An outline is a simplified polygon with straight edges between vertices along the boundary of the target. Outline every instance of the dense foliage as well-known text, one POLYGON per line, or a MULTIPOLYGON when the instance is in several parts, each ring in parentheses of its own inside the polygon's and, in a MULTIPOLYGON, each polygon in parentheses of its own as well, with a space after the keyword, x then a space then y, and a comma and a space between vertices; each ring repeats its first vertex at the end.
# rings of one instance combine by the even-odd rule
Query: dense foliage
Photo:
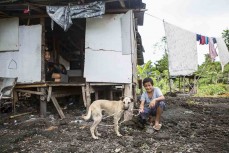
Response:
POLYGON ((228 49, 229 47, 229 29, 225 29, 227 30, 223 30, 222 37, 223 37, 225 42, 227 46, 228 49))

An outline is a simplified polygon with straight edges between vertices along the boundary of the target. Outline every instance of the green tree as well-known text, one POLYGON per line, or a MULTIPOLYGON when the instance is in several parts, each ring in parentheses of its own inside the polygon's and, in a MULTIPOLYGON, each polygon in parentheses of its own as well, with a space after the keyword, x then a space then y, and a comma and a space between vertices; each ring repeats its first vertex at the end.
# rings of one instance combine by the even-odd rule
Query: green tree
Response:
POLYGON ((155 44, 154 45, 154 49, 160 51, 160 52, 164 52, 162 59, 161 59, 157 61, 156 60, 155 67, 156 65, 156 70, 157 70, 161 73, 165 72, 164 71, 164 70, 168 70, 168 54, 166 44, 167 44, 167 40, 165 36, 161 38, 161 41, 155 44))
POLYGON ((152 61, 149 60, 148 62, 140 66, 138 65, 137 67, 138 79, 143 79, 147 77, 151 77, 152 75, 153 69, 152 65, 152 61))
POLYGON ((222 34, 222 38, 223 37, 229 51, 229 29, 225 29, 227 30, 223 30, 222 34))
MULTIPOLYGON (((229 63, 224 67, 223 78, 224 83, 228 83, 229 81, 229 63)), ((222 38, 223 37, 229 51, 229 29, 228 28, 225 30, 223 30, 222 34, 222 38)))
POLYGON ((166 51, 165 53, 162 58, 162 59, 157 61, 155 64, 157 70, 161 73, 165 72, 164 71, 164 70, 168 70, 168 54, 166 51))

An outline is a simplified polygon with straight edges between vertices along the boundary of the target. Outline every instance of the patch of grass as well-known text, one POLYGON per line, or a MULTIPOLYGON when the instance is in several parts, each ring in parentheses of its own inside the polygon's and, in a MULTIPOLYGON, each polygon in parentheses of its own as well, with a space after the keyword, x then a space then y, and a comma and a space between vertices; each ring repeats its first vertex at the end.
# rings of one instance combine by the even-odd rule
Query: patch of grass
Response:
POLYGON ((198 94, 195 96, 213 96, 222 95, 228 92, 227 90, 227 86, 223 84, 210 84, 208 85, 200 86, 198 90, 198 94))
POLYGON ((149 145, 145 143, 143 143, 140 147, 141 151, 142 150, 148 149, 146 150, 150 149, 149 145))
POLYGON ((197 105, 198 105, 198 102, 193 101, 189 99, 189 101, 188 99, 186 103, 190 106, 197 105))

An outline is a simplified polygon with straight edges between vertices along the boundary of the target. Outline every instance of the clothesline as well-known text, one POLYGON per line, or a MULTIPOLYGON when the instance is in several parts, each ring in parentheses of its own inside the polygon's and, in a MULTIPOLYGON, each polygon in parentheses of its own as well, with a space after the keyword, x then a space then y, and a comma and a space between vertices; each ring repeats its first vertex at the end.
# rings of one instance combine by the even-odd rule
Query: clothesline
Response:
POLYGON ((158 17, 152 15, 148 13, 145 13, 145 14, 157 19, 163 22, 164 22, 164 19, 162 19, 158 17))
POLYGON ((196 71, 197 69, 198 62, 197 61, 197 45, 196 41, 198 41, 199 40, 201 45, 208 44, 209 46, 209 54, 213 62, 214 60, 215 62, 215 57, 219 55, 220 60, 223 72, 224 67, 228 62, 229 64, 229 53, 223 38, 219 37, 217 37, 215 41, 217 44, 218 50, 218 54, 214 45, 213 37, 207 37, 199 35, 181 28, 177 26, 171 24, 167 22, 164 22, 166 37, 167 37, 167 41, 169 53, 169 70, 172 76, 185 75, 189 75, 196 71))
MULTIPOLYGON (((161 22, 165 22, 165 19, 162 19, 156 16, 152 15, 148 13, 144 13, 147 15, 156 19, 160 20, 161 22)), ((207 36, 205 37, 210 37, 208 36, 207 36)), ((215 38, 214 36, 213 38, 215 38)), ((166 22, 167 22, 167 21, 166 20, 166 22)), ((169 23, 169 22, 168 21, 168 23, 169 23)), ((171 24, 171 23, 170 22, 170 24, 171 24)), ((181 27, 180 26, 180 28, 181 28, 181 27)), ((191 32, 191 31, 190 30, 190 32, 191 32)), ((193 31, 193 33, 194 33, 194 32, 193 31)), ((199 35, 199 34, 198 33, 198 35, 199 35)))

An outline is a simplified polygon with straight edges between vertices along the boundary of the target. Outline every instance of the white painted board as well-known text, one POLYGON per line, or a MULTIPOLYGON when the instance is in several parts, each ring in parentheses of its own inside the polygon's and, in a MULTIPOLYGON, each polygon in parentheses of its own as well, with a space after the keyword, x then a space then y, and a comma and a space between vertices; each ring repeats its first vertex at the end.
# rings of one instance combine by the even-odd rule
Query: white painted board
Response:
POLYGON ((136 49, 134 41, 135 41, 133 31, 134 29, 132 21, 133 20, 133 16, 132 12, 129 12, 125 14, 119 14, 105 15, 101 18, 91 18, 87 19, 86 24, 86 32, 85 59, 84 76, 87 82, 96 82, 119 83, 132 83, 133 68, 133 60, 132 62, 133 53, 136 53, 136 49))
MULTIPOLYGON (((105 15, 101 18, 88 18, 86 21, 86 29, 85 52, 85 59, 84 76, 87 82, 96 82, 119 83, 132 83, 132 67, 131 54, 123 55, 123 44, 123 40, 122 29, 128 29, 131 24, 127 24, 128 28, 122 27, 126 25, 121 23, 121 19, 126 15, 123 14, 115 14, 111 15, 105 15)), ((127 40, 129 41, 128 45, 131 45, 131 40, 127 40)), ((126 31, 130 34, 130 29, 126 31)), ((131 48, 130 46, 125 48, 131 48)))
POLYGON ((120 20, 123 15, 121 14, 119 15, 105 15, 100 18, 88 18, 86 21, 86 31, 85 48, 86 48, 97 51, 99 50, 103 51, 115 51, 122 52, 122 43, 121 26, 121 22, 120 20))
POLYGON ((19 18, 6 18, 4 19, 0 19, 0 51, 12 51, 19 50, 19 18))
POLYGON ((85 76, 87 82, 98 82, 119 83, 131 83, 132 81, 132 72, 131 55, 122 55, 122 52, 102 51, 91 51, 90 49, 86 49, 85 54, 85 59, 84 78, 85 76))
POLYGON ((18 77, 18 82, 28 83, 35 82, 40 82, 41 80, 41 36, 42 26, 40 25, 34 25, 32 26, 20 26, 19 29, 19 51, 17 52, 0 52, 0 60, 1 66, 0 73, 0 77, 18 77))
POLYGON ((132 60, 133 72, 133 82, 137 83, 137 47, 135 31, 135 25, 133 11, 131 10, 124 14, 121 19, 122 33, 122 54, 125 55, 131 54, 132 56, 132 60))
POLYGON ((133 47, 133 43, 132 39, 134 35, 133 34, 134 27, 133 26, 133 15, 132 11, 128 11, 127 13, 123 15, 121 19, 122 39, 122 53, 125 55, 132 54, 134 51, 133 47))

